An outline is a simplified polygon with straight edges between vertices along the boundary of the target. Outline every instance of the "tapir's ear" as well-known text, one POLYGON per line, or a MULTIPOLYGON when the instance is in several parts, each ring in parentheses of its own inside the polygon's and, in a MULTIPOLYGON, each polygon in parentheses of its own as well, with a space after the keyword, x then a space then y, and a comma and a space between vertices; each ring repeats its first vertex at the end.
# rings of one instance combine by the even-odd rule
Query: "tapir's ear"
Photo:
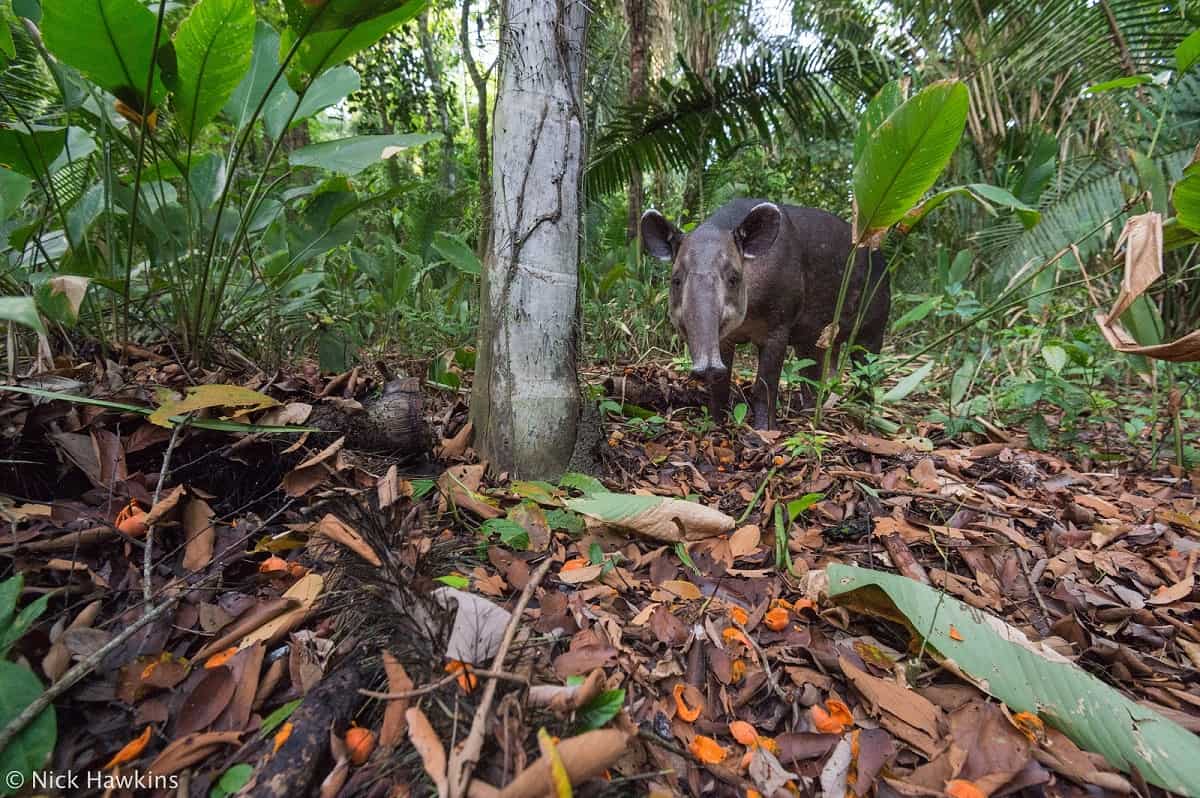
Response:
POLYGON ((755 205, 734 232, 734 237, 744 257, 753 258, 765 254, 776 240, 781 224, 781 210, 773 203, 766 202, 755 205))
POLYGON ((640 224, 643 247, 648 254, 664 261, 672 261, 682 238, 682 232, 672 224, 658 211, 652 209, 646 211, 642 216, 640 224))

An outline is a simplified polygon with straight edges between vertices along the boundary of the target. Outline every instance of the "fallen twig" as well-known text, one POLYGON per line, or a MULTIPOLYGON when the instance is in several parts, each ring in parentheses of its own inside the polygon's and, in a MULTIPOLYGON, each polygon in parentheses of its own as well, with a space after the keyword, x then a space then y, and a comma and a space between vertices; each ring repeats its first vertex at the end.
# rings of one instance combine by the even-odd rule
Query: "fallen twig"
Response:
MULTIPOLYGON (((143 555, 143 596, 148 612, 153 593, 152 578, 152 561, 153 539, 156 523, 153 522, 147 525, 143 555)), ((190 418, 190 414, 174 426, 163 460, 155 490, 152 499, 151 509, 158 504, 165 479, 169 469, 169 464, 180 433, 187 424, 190 418)))
MULTIPOLYGON (((486 684, 468 735, 463 744, 451 753, 447 769, 450 798, 461 798, 466 795, 474 767, 480 757, 485 737, 485 728, 498 683, 497 678, 491 677, 486 684)), ((536 589, 549 571, 552 560, 547 558, 530 577, 515 606, 501 642, 493 661, 491 671, 502 671, 506 657, 515 637, 523 612, 536 589)))
MULTIPOLYGON (((396 692, 384 692, 360 688, 358 692, 362 695, 380 700, 397 700, 410 698, 428 694, 448 685, 462 678, 463 672, 455 671, 432 683, 411 690, 396 692)), ((513 682, 529 687, 529 682, 525 677, 508 672, 486 669, 480 669, 468 666, 466 672, 480 677, 513 682)))

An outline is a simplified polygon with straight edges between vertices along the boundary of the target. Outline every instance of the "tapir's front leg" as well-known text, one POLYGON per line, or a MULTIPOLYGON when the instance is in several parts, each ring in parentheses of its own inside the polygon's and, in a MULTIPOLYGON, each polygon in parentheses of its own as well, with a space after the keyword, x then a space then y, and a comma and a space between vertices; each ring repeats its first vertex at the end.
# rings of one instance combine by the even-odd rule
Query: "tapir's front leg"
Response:
POLYGON ((758 349, 758 367, 754 389, 754 424, 756 429, 773 429, 776 425, 776 408, 780 377, 788 346, 787 335, 778 337, 768 338, 758 349))
POLYGON ((723 374, 708 379, 710 416, 717 422, 722 421, 728 408, 731 386, 732 370, 735 351, 735 344, 722 341, 720 345, 720 355, 725 369, 723 374))

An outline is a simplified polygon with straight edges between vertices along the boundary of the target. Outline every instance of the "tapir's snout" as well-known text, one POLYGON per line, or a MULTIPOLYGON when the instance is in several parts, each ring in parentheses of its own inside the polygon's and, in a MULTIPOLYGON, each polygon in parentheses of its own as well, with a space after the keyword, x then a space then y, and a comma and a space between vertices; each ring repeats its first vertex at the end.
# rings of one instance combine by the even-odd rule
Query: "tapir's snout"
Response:
POLYGON ((719 357, 714 358, 701 356, 694 361, 691 372, 692 377, 706 382, 724 377, 729 372, 719 357))

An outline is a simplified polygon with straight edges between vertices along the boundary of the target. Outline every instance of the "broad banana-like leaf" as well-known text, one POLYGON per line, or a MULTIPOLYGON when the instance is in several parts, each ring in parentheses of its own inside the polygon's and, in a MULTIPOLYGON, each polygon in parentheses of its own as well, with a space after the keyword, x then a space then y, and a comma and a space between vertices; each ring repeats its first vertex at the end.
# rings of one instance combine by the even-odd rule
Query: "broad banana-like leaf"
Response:
POLYGON ((855 238, 862 242, 877 238, 902 218, 933 185, 944 169, 961 138, 965 126, 968 104, 968 91, 964 84, 954 79, 933 83, 899 107, 870 134, 854 169, 853 186, 855 210, 855 238))
MULTIPOLYGON (((47 48, 60 60, 73 67, 136 110, 157 107, 166 91, 154 49, 157 21, 155 13, 139 0, 42 0, 41 31, 47 48), (153 73, 149 98, 143 98, 152 69, 153 73)), ((163 35, 160 44, 168 43, 163 35)))
POLYGON ((956 669, 990 695, 1006 703, 1012 710, 1033 713, 1071 738, 1079 747, 1103 755, 1110 764, 1129 773, 1135 768, 1148 782, 1182 795, 1200 798, 1200 738, 1145 706, 1136 703, 1043 644, 1030 642, 1023 633, 994 617, 927 586, 903 576, 845 565, 831 565, 827 570, 830 598, 840 604, 905 624, 939 660, 952 661, 956 669))
POLYGON ((254 47, 255 19, 253 0, 200 0, 181 24, 174 38, 178 71, 175 98, 178 125, 188 141, 194 140, 199 131, 220 111, 242 80, 250 66, 254 47))

